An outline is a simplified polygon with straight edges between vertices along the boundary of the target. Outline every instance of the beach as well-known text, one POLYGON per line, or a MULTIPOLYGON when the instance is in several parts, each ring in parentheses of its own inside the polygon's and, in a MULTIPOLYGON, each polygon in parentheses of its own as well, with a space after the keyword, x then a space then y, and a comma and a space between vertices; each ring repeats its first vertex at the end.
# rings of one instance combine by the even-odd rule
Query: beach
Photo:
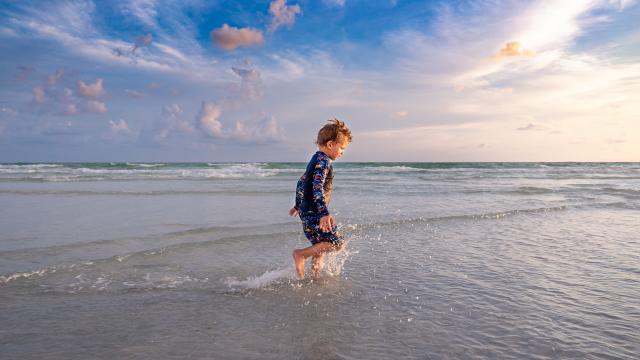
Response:
POLYGON ((299 220, 286 214, 293 204, 296 181, 304 171, 305 163, 94 163, 0 164, 0 359, 364 359, 635 359, 640 352, 640 163, 334 163, 334 193, 330 208, 347 243, 342 253, 330 256, 321 278, 296 280, 290 251, 308 246, 299 220))

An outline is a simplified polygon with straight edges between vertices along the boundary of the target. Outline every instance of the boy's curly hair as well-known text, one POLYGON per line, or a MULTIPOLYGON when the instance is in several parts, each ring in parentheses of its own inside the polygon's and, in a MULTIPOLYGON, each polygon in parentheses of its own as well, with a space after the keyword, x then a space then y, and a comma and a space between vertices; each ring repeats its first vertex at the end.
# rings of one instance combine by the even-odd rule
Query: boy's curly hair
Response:
POLYGON ((316 144, 321 146, 326 145, 330 140, 335 142, 341 139, 346 139, 349 144, 352 140, 352 136, 349 128, 345 124, 344 122, 335 118, 330 120, 319 130, 316 142, 316 144))

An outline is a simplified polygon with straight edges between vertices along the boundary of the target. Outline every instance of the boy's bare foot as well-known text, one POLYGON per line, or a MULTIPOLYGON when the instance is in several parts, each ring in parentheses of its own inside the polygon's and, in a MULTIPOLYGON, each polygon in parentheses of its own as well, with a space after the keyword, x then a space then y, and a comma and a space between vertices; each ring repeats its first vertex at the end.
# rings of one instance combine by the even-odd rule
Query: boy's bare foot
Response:
POLYGON ((304 257, 300 252, 299 250, 294 250, 292 254, 297 274, 300 279, 303 279, 305 274, 304 273, 304 257))

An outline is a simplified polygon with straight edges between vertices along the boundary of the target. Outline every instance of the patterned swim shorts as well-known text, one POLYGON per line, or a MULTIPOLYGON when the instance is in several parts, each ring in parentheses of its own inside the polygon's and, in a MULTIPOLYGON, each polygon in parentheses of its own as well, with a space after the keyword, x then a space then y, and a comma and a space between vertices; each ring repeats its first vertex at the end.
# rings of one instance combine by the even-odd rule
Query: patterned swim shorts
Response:
POLYGON ((308 240, 314 245, 321 242, 330 242, 335 245, 339 245, 343 242, 342 236, 337 230, 337 226, 334 226, 332 230, 328 232, 321 230, 319 226, 320 218, 321 217, 305 215, 307 216, 299 216, 302 221, 303 231, 308 240))

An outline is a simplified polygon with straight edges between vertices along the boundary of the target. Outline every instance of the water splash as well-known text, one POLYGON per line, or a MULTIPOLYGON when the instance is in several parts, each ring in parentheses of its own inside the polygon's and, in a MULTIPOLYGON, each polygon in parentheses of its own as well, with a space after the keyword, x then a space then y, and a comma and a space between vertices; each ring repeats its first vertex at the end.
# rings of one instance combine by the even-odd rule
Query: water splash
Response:
POLYGON ((287 266, 287 267, 274 270, 270 270, 258 276, 251 276, 243 280, 240 280, 235 277, 229 277, 224 280, 224 283, 228 286, 232 288, 258 289, 285 280, 297 279, 293 266, 287 266))
MULTIPOLYGON (((242 280, 235 277, 227 277, 224 281, 225 285, 231 288, 252 289, 259 289, 267 287, 270 285, 279 283, 285 281, 290 282, 298 279, 293 264, 288 266, 274 270, 269 270, 258 276, 250 276, 242 280)), ((332 276, 339 276, 342 272, 345 263, 349 257, 358 252, 351 252, 347 246, 351 239, 347 239, 344 243, 342 250, 338 252, 331 252, 326 255, 323 273, 332 276)), ((309 260, 307 258, 307 277, 310 277, 309 260)))
POLYGON ((327 275, 333 276, 337 276, 341 274, 344 266, 347 260, 352 254, 356 254, 358 252, 351 252, 348 247, 349 242, 354 238, 350 238, 345 240, 341 251, 328 253, 325 257, 325 266, 323 270, 327 275))

